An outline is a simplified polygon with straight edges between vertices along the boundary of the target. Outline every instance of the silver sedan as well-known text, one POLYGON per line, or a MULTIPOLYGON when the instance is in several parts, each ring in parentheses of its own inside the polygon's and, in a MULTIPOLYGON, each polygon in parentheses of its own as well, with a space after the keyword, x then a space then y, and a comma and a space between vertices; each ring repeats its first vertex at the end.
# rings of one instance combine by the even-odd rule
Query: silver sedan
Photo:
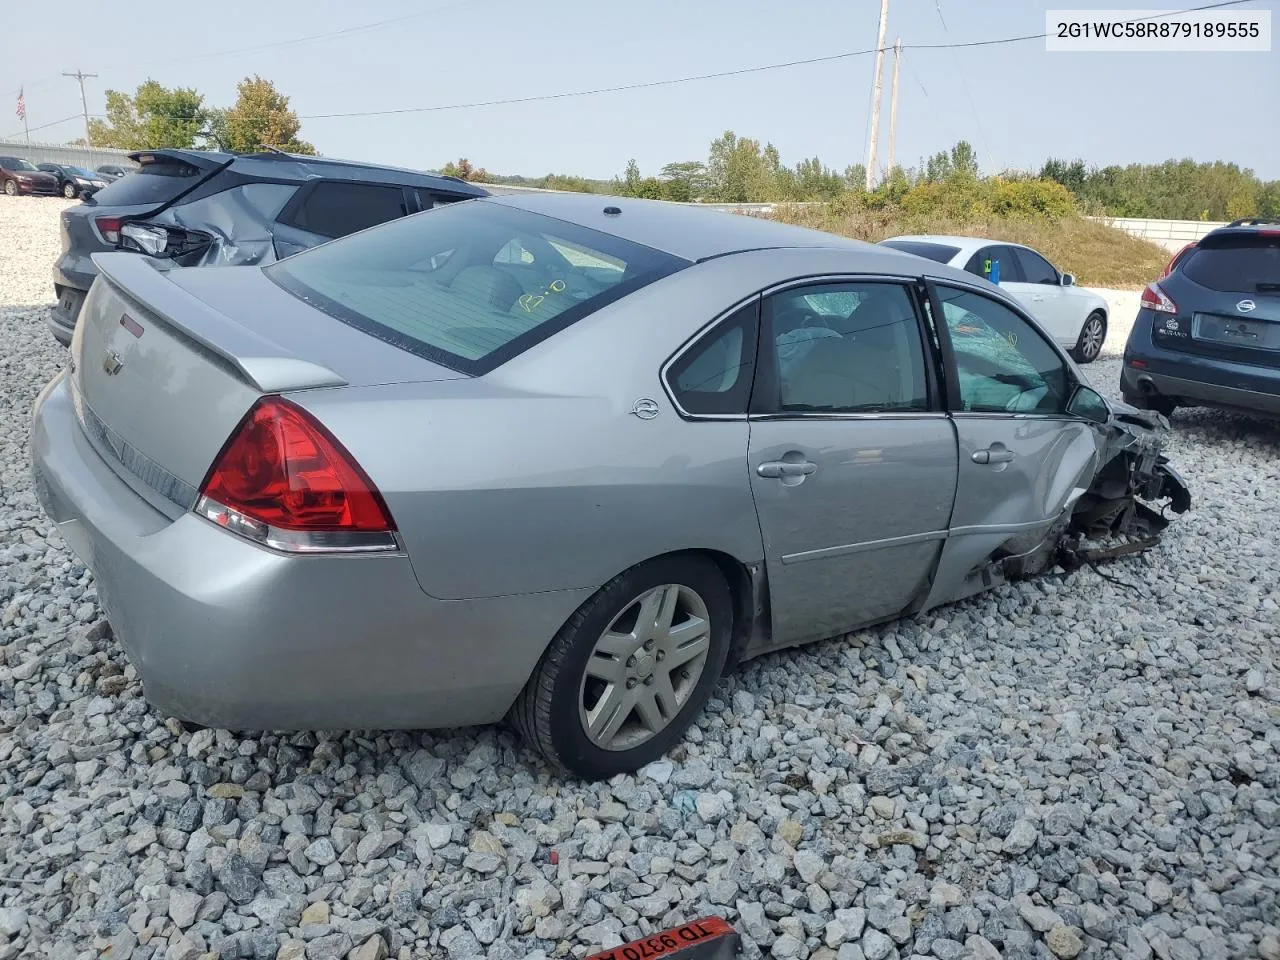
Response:
POLYGON ((1168 424, 1155 415, 1107 405, 1050 337, 1002 290, 960 270, 895 251, 756 219, 666 204, 573 194, 469 200, 369 230, 265 267, 179 269, 131 254, 102 254, 66 368, 38 398, 31 439, 41 503, 95 575, 100 598, 155 707, 189 722, 242 729, 450 727, 512 719, 531 745, 568 771, 593 779, 636 768, 676 744, 726 670, 746 658, 928 609, 1060 562, 1076 538, 1115 534, 1151 540, 1164 520, 1140 501, 1190 500, 1160 451, 1168 424))

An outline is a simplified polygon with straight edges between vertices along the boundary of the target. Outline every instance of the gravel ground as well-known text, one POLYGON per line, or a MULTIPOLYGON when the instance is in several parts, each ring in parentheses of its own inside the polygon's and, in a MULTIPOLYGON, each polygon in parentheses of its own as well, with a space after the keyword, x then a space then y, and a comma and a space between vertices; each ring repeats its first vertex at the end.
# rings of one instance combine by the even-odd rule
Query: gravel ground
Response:
MULTIPOLYGON (((39 511, 28 482, 26 440, 31 401, 65 356, 43 327, 62 200, 0 199, 0 332, 7 347, 0 401, 0 643, 0 957, 227 958, 537 957, 574 956, 701 915, 723 914, 745 934, 745 956, 831 960, 975 957, 1280 958, 1280 676, 1276 664, 1280 563, 1274 520, 1280 512, 1280 428, 1206 411, 1179 412, 1172 456, 1193 485, 1196 504, 1152 554, 1108 567, 1113 583, 1089 571, 1023 583, 936 612, 924 622, 895 624, 754 663, 726 682, 682 748, 638 774, 596 786, 557 781, 502 730, 444 734, 237 736, 218 730, 189 734, 146 708, 137 679, 101 620, 92 581, 39 511)), ((1110 394, 1135 293, 1123 293, 1105 358, 1088 372, 1110 394)))

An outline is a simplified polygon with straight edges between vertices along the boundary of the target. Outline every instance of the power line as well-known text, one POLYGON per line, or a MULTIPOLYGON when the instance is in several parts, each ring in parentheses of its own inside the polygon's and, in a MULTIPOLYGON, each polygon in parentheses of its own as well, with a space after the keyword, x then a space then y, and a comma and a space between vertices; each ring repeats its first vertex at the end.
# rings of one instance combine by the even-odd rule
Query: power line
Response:
MULTIPOLYGON (((947 46, 948 52, 955 70, 960 80, 962 89, 968 102, 984 150, 993 169, 997 167, 977 109, 965 76, 965 72, 960 67, 955 54, 956 46, 947 46)), ((944 34, 950 43, 950 33, 941 9, 941 0, 935 0, 935 9, 943 28, 944 34)))
MULTIPOLYGON (((414 107, 299 115, 300 120, 337 119, 426 113, 551 101, 663 87, 774 71, 851 59, 891 50, 891 47, 875 47, 821 56, 694 75, 546 94, 414 107)), ((979 41, 924 44, 903 44, 902 50, 963 48, 1013 43, 1045 38, 1047 33, 1041 33, 979 41)), ((1171 16, 1249 3, 1254 0, 1221 0, 1215 3, 1171 12, 1159 16, 1171 16)), ((189 114, 151 114, 189 120, 189 114)), ((1128 23, 1152 18, 1144 16, 1128 23)))
MULTIPOLYGON (((26 132, 36 131, 55 126, 75 120, 81 119, 82 114, 74 114, 60 120, 49 122, 30 129, 26 132)), ((5 136, 0 139, 8 140, 17 138, 21 132, 5 136)))

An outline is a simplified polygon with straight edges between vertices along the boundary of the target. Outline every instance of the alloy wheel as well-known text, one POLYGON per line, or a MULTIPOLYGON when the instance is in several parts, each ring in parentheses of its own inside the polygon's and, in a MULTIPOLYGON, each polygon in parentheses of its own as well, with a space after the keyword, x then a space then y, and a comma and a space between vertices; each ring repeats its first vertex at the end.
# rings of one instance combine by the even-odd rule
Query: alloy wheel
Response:
POLYGON ((623 608, 596 642, 586 665, 580 689, 579 712, 584 733, 593 744, 605 750, 618 751, 630 749, 654 737, 667 727, 692 695, 704 670, 711 644, 712 628, 705 600, 694 590, 684 584, 666 584, 646 591, 623 608))
POLYGON ((1102 319, 1095 314, 1090 316, 1087 320, 1081 335, 1081 353, 1085 359, 1090 360, 1094 359, 1100 354, 1105 336, 1102 319))

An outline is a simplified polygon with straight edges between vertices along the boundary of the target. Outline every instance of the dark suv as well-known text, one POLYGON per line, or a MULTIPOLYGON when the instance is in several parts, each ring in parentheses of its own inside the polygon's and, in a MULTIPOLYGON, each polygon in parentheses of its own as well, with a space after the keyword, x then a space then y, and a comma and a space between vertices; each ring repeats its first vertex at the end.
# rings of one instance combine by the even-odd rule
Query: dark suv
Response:
POLYGON ((57 300, 48 321, 56 340, 69 345, 83 300, 97 272, 90 255, 111 250, 126 250, 182 265, 261 265, 332 239, 441 204, 487 195, 487 191, 459 179, 382 166, 277 153, 242 155, 180 150, 159 150, 129 154, 141 169, 104 187, 83 203, 61 213, 62 254, 52 270, 57 300))
POLYGON ((1125 349, 1121 380, 1122 394, 1129 403, 1169 415, 1177 406, 1211 406, 1280 418, 1280 220, 1245 219, 1212 231, 1184 254, 1168 275, 1144 289, 1139 312, 1125 349))

